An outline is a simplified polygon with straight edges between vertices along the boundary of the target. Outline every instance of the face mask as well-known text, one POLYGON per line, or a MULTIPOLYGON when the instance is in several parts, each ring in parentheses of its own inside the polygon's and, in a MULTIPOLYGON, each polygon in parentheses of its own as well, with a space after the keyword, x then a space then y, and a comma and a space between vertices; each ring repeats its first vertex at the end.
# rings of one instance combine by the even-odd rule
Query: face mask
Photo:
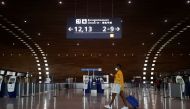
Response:
POLYGON ((119 68, 115 68, 116 72, 118 69, 119 68))

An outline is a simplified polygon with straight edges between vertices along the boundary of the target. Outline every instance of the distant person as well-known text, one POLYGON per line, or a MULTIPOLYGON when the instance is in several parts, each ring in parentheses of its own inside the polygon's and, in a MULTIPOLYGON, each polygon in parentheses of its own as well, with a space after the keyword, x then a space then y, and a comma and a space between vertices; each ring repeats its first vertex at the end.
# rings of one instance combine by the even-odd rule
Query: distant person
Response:
POLYGON ((185 81, 184 83, 183 77, 178 74, 176 77, 176 83, 182 85, 182 91, 184 95, 185 89, 185 81))
POLYGON ((157 79, 156 82, 156 87, 159 92, 160 90, 161 84, 161 80, 159 79, 157 79))
POLYGON ((115 67, 116 72, 114 76, 114 84, 112 88, 111 87, 112 98, 111 102, 107 105, 105 105, 105 108, 109 108, 108 109, 112 108, 112 104, 114 101, 117 94, 120 94, 120 96, 122 99, 125 106, 120 109, 128 109, 127 104, 127 103, 124 93, 124 81, 123 74, 121 70, 121 65, 119 64, 117 64, 116 69, 115 67))

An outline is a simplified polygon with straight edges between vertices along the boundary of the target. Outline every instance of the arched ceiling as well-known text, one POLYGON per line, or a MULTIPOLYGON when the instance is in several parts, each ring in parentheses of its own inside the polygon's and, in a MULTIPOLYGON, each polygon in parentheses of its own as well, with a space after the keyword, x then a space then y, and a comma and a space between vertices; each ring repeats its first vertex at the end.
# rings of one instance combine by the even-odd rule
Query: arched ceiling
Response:
MULTIPOLYGON (((129 79, 136 75, 142 75, 142 70, 146 54, 156 41, 173 26, 181 20, 187 17, 190 17, 190 4, 188 0, 113 0, 113 6, 112 4, 112 0, 1 0, 0 10, 0 14, 6 17, 17 25, 33 38, 33 40, 39 44, 47 54, 51 74, 58 80, 62 80, 66 77, 73 76, 81 77, 80 68, 87 67, 102 67, 104 72, 107 74, 113 71, 114 64, 121 63, 124 67, 124 71, 129 79), (122 39, 114 40, 70 40, 66 39, 66 22, 69 17, 87 17, 85 16, 93 17, 121 17, 123 20, 123 26, 122 39)), ((0 29, 1 40, 0 41, 0 67, 23 71, 30 71, 37 74, 35 63, 31 56, 29 51, 16 39, 6 32, 0 29), (22 65, 26 64, 30 65, 26 67, 14 63, 21 60, 22 65), (11 52, 15 56, 13 60, 11 60, 11 52), (17 54, 23 54, 20 56, 17 54)), ((188 30, 166 47, 158 60, 155 72, 173 72, 182 69, 186 69, 190 67, 190 30, 188 30)))

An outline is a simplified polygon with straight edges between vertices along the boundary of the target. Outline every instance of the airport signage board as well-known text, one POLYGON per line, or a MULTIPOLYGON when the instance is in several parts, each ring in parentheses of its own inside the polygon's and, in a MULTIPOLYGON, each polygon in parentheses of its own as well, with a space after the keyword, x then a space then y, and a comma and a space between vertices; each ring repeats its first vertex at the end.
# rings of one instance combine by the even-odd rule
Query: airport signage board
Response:
POLYGON ((122 36, 122 30, 121 25, 122 21, 121 18, 69 18, 67 22, 67 36, 66 34, 67 39, 120 39, 122 36))

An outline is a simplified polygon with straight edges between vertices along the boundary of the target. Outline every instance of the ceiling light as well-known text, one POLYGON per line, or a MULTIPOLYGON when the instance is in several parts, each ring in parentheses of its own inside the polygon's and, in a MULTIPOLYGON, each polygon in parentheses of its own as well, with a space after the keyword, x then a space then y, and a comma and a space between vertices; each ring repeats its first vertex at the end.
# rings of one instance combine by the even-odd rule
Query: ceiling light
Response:
POLYGON ((3 5, 5 5, 5 2, 3 1, 0 3, 3 5))
POLYGON ((151 72, 151 75, 154 75, 154 72, 151 72))
POLYGON ((155 66, 155 64, 152 64, 152 66, 155 66))
POLYGON ((183 23, 179 23, 177 24, 178 26, 182 24, 183 23))
POLYGON ((44 69, 49 70, 49 68, 46 68, 44 69))
POLYGON ((147 66, 147 64, 144 64, 144 66, 147 66))
POLYGON ((1 26, 3 28, 7 28, 5 26, 1 26))
POLYGON ((186 3, 189 4, 190 4, 190 0, 187 0, 186 3))
POLYGON ((143 80, 147 79, 145 78, 147 77, 143 77, 143 80))
POLYGON ((169 29, 173 31, 175 29, 173 28, 169 29))
POLYGON ((187 28, 183 28, 183 31, 187 30, 189 28, 185 27, 187 28))
POLYGON ((166 23, 169 21, 166 19, 163 21, 166 23))
POLYGON ((61 1, 59 1, 60 6, 62 4, 64 3, 61 1))
POLYGON ((147 68, 143 68, 144 71, 148 69, 147 68))
POLYGON ((16 26, 13 28, 17 29, 20 27, 16 26))
POLYGON ((133 2, 130 0, 128 2, 128 4, 131 4, 133 2))
POLYGON ((146 75, 146 72, 143 72, 143 75, 146 75))
POLYGON ((46 72, 46 75, 49 75, 49 72, 46 72))
POLYGON ((153 31, 152 33, 151 31, 150 35, 154 35, 153 31))
POLYGON ((112 45, 113 46, 116 44, 113 42, 112 45))
POLYGON ((36 34, 39 36, 41 36, 41 33, 36 34))
POLYGON ((38 68, 38 70, 41 70, 41 68, 38 68))
POLYGON ((81 44, 79 43, 75 44, 78 46, 81 44))
POLYGON ((134 53, 132 53, 131 56, 134 56, 134 53))
POLYGON ((180 35, 182 33, 178 32, 177 35, 180 35))
POLYGON ((151 77, 151 80, 153 80, 153 77, 151 77))

